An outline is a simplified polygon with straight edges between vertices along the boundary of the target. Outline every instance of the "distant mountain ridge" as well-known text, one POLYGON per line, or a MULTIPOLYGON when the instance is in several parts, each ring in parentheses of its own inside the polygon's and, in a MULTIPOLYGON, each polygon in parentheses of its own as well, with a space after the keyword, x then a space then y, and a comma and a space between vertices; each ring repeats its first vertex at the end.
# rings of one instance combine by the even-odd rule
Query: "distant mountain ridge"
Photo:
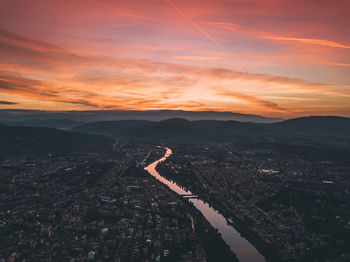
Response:
POLYGON ((201 120, 233 120, 243 122, 274 123, 283 120, 278 118, 270 118, 257 115, 226 112, 202 111, 163 110, 135 111, 108 110, 92 111, 73 111, 57 112, 30 110, 0 110, 0 123, 28 126, 43 126, 59 128, 64 128, 77 126, 73 122, 82 122, 84 123, 102 121, 135 120, 161 121, 172 118, 181 118, 192 121, 201 120), (66 121, 72 121, 70 124, 66 121), (65 119, 66 123, 62 122, 65 119))
POLYGON ((170 119, 157 122, 132 120, 126 121, 107 121, 84 124, 73 129, 74 131, 116 136, 138 138, 148 138, 187 139, 222 139, 220 140, 246 138, 255 139, 291 139, 295 138, 310 139, 325 138, 335 139, 343 139, 350 140, 350 118, 338 117, 333 116, 325 117, 318 117, 308 117, 298 118, 276 123, 259 123, 232 121, 222 121, 210 120, 190 121, 183 119, 170 119))

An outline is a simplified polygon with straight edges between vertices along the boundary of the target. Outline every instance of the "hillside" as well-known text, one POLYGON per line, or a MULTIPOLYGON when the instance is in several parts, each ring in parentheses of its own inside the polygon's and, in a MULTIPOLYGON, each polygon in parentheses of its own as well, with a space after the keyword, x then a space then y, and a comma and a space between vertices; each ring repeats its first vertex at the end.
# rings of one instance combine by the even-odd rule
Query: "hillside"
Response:
POLYGON ((349 118, 333 116, 309 116, 311 117, 294 118, 296 119, 287 120, 280 123, 273 124, 272 126, 280 128, 285 131, 292 132, 299 135, 314 136, 346 138, 350 138, 350 120, 349 118))
POLYGON ((102 152, 111 150, 113 140, 106 137, 88 134, 84 134, 42 127, 19 127, 0 125, 0 155, 7 154, 33 153, 32 154, 38 153, 55 152, 65 153, 70 152, 102 152))
POLYGON ((3 121, 3 124, 15 126, 37 127, 47 127, 61 129, 65 129, 67 130, 83 124, 83 122, 76 121, 69 119, 26 119, 28 120, 14 121, 3 121))
POLYGON ((335 143, 349 143, 350 139, 350 119, 338 117, 310 117, 306 118, 298 118, 277 123, 268 124, 232 121, 220 121, 210 120, 190 121, 182 119, 170 119, 158 122, 146 121, 114 121, 90 123, 82 125, 73 129, 80 132, 102 134, 115 137, 125 137, 130 138, 155 140, 164 139, 180 141, 193 140, 235 140, 239 141, 246 140, 259 142, 264 141, 287 141, 292 144, 294 140, 316 141, 320 141, 324 142, 328 140, 335 143))

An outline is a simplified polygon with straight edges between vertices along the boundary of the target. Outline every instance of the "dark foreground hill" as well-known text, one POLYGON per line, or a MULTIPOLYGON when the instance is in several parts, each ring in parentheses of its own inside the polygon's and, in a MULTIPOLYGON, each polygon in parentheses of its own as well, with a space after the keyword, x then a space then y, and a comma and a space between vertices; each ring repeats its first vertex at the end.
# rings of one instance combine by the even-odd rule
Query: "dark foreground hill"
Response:
POLYGON ((35 127, 47 127, 67 130, 78 126, 83 124, 83 122, 76 121, 69 119, 26 119, 28 120, 12 121, 3 121, 2 120, 3 124, 14 126, 35 127))
POLYGON ((65 153, 70 152, 105 152, 111 150, 113 142, 113 139, 102 136, 72 132, 42 127, 19 127, 0 125, 0 155, 8 154, 7 155, 26 153, 32 153, 30 154, 49 152, 65 153))
POLYGON ((320 137, 348 138, 350 137, 350 118, 331 116, 314 116, 310 117, 305 117, 288 120, 270 125, 274 127, 279 128, 283 131, 286 131, 300 135, 320 137))

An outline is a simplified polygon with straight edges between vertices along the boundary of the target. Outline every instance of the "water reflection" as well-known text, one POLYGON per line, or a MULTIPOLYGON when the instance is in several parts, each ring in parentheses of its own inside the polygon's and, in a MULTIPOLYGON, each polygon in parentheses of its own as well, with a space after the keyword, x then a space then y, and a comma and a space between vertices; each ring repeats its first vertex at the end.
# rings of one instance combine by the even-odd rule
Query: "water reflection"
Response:
MULTIPOLYGON (((260 254, 256 248, 236 231, 235 228, 228 224, 224 216, 220 214, 217 210, 213 209, 209 204, 200 199, 191 198, 189 200, 203 215, 214 228, 218 229, 218 231, 221 235, 223 239, 230 247, 232 251, 236 254, 239 261, 244 262, 264 262, 265 258, 260 254)), ((165 161, 172 153, 172 149, 166 148, 166 152, 164 156, 160 159, 152 163, 145 168, 145 170, 162 183, 166 184, 169 188, 175 192, 180 195, 187 194, 187 195, 192 194, 192 192, 181 187, 174 182, 167 179, 161 176, 155 169, 158 163, 165 161)))

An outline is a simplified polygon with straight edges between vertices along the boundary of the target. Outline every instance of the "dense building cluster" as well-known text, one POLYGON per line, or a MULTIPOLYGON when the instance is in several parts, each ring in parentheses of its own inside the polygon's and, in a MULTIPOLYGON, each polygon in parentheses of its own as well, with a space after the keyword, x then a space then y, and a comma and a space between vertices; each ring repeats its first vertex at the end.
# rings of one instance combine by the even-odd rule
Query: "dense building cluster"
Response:
POLYGON ((334 161, 301 154, 295 155, 270 149, 239 149, 228 143, 211 143, 209 144, 173 145, 174 154, 165 163, 158 167, 162 174, 174 180, 178 183, 204 198, 218 209, 251 241, 270 259, 278 261, 350 261, 350 213, 349 209, 350 197, 350 166, 346 164, 340 164, 334 161))
MULTIPOLYGON (((238 261, 217 233, 187 199, 176 194, 156 180, 142 168, 164 155, 164 148, 146 144, 122 144, 116 141, 113 153, 86 153, 26 155, 4 158, 0 162, 0 262, 31 261, 217 261, 238 261)), ((212 143, 170 144, 173 154, 157 167, 161 174, 187 189, 219 210, 236 229, 256 247, 270 261, 348 261, 350 257, 350 214, 349 210, 350 196, 349 164, 331 159, 302 155, 270 148, 239 148, 230 143, 212 143)))
POLYGON ((64 155, 48 155, 37 157, 20 157, 3 160, 0 164, 0 262, 25 261, 193 261, 206 261, 207 256, 198 232, 210 231, 209 225, 202 222, 201 218, 178 197, 146 173, 143 169, 135 167, 148 153, 142 149, 137 150, 119 149, 119 154, 114 156, 100 154, 64 155))

